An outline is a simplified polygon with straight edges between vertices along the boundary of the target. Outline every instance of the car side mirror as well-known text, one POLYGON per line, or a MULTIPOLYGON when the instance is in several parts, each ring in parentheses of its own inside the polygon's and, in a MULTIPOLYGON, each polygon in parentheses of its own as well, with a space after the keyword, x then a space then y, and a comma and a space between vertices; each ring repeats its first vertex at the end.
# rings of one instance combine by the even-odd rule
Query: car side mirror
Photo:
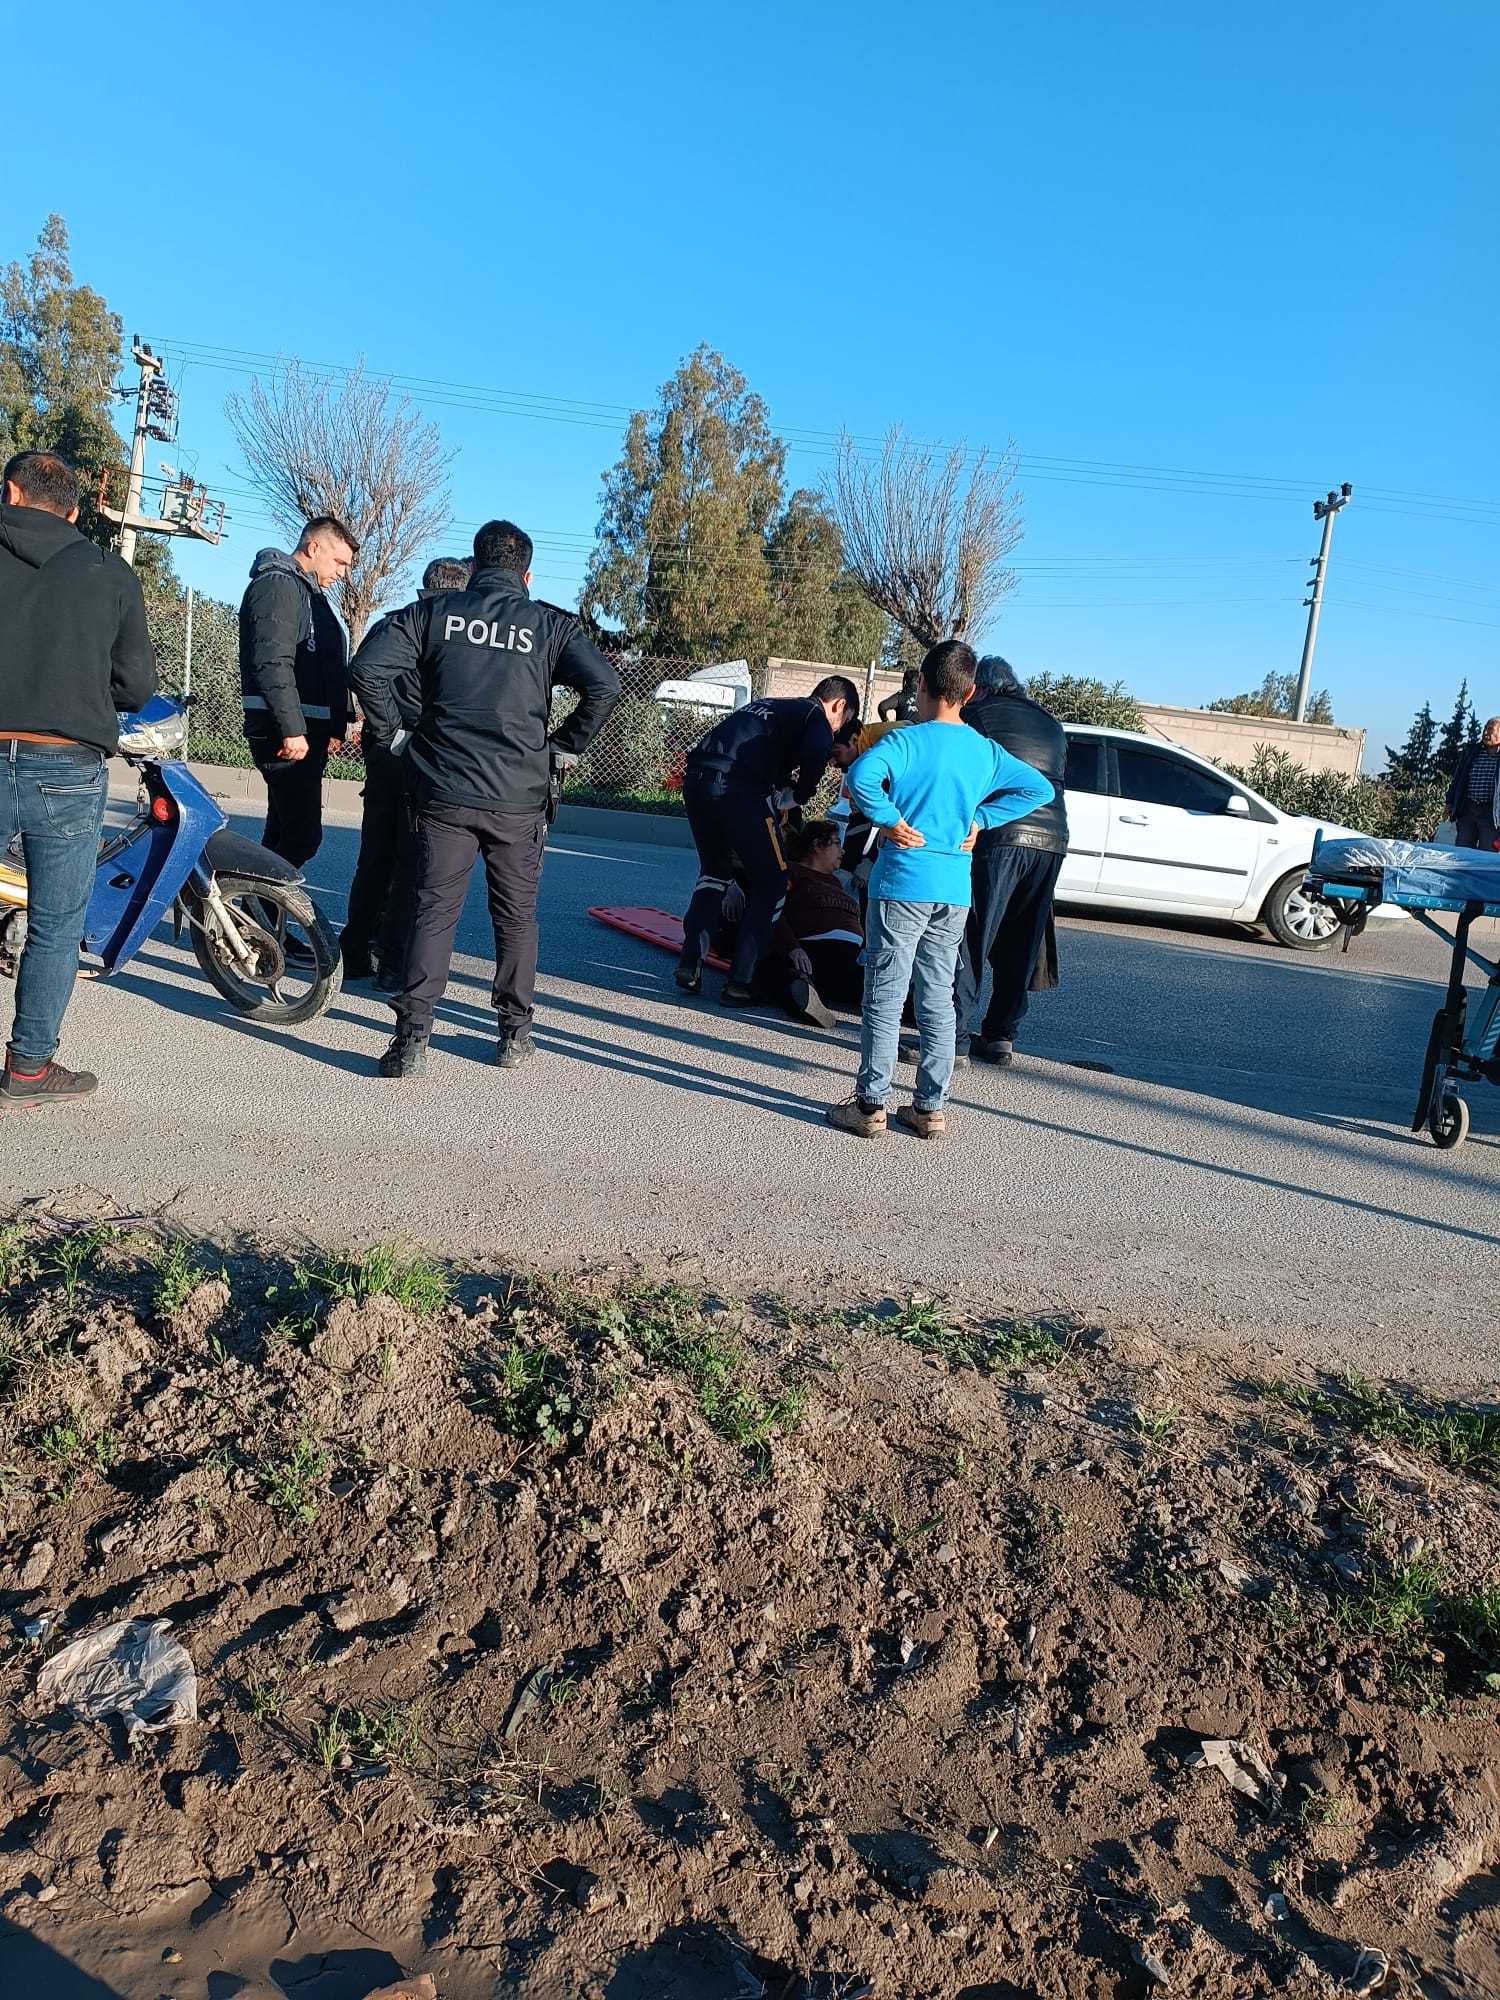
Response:
POLYGON ((1232 793, 1229 797, 1226 808, 1227 813, 1235 817, 1247 818, 1251 816, 1251 810, 1249 801, 1244 795, 1232 793))

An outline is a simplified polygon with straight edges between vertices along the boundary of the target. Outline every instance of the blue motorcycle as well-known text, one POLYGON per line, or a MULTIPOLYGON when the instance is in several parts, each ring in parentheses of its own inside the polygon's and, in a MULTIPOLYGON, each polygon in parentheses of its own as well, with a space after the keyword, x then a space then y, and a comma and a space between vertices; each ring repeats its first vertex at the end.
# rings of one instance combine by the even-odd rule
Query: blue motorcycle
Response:
MULTIPOLYGON (((188 731, 186 703, 158 694, 139 712, 120 716, 120 751, 142 774, 134 815, 124 827, 104 830, 83 939, 84 952, 98 957, 106 976, 131 960, 170 912, 178 939, 186 922, 197 961, 218 992, 240 1013, 267 1024, 289 1026, 316 1018, 329 1008, 342 983, 338 944, 313 904, 298 870, 259 844, 229 830, 225 815, 182 760, 188 731)), ((27 893, 19 840, 0 859, 0 971, 13 977, 24 942, 27 893)))

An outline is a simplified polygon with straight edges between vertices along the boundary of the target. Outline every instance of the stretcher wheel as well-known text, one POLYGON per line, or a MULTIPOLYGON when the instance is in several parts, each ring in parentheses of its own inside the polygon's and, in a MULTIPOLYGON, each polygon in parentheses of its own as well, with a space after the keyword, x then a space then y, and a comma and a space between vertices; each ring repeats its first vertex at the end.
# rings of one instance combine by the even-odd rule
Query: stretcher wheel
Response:
POLYGON ((1417 1107, 1414 1114, 1411 1129, 1415 1133, 1428 1123, 1441 1094, 1441 1087, 1449 1038, 1446 1009, 1439 1009, 1435 1015, 1425 1053, 1417 1107))
POLYGON ((1433 1106, 1429 1119, 1429 1128, 1435 1145, 1441 1150, 1450 1150, 1463 1143, 1469 1130, 1470 1116, 1466 1101, 1450 1092, 1444 1094, 1433 1106))

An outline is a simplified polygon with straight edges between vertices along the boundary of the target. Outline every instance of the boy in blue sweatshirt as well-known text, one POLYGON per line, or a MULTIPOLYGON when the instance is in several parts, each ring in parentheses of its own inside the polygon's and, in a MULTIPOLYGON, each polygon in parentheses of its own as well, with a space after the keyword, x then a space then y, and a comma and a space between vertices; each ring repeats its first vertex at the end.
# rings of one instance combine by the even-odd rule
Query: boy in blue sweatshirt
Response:
POLYGON ((896 1111, 896 1122, 925 1139, 938 1137, 947 1129, 944 1108, 955 1057, 955 969, 971 899, 972 853, 979 831, 999 827, 1051 801, 1054 786, 1039 772, 965 724, 961 711, 974 690, 976 655, 965 642, 949 639, 931 648, 922 664, 917 724, 893 731, 860 757, 847 773, 847 786, 857 808, 884 832, 869 887, 860 1065, 855 1098, 827 1109, 829 1123, 862 1137, 885 1133, 905 996, 912 988, 921 1047, 913 1101, 896 1111))

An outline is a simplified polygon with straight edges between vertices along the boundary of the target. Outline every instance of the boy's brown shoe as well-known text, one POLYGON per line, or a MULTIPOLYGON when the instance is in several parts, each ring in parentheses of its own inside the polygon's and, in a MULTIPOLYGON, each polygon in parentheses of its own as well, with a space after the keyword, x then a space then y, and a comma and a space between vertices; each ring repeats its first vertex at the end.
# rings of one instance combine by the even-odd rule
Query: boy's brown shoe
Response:
POLYGON ((866 1107, 856 1096, 845 1102, 829 1106, 825 1114, 828 1123, 855 1136, 871 1138, 883 1135, 887 1130, 887 1115, 884 1106, 866 1107))
POLYGON ((919 1137, 925 1139, 943 1138, 948 1128, 944 1109, 925 1110, 919 1109, 913 1104, 904 1104, 895 1112, 896 1122, 919 1137))

